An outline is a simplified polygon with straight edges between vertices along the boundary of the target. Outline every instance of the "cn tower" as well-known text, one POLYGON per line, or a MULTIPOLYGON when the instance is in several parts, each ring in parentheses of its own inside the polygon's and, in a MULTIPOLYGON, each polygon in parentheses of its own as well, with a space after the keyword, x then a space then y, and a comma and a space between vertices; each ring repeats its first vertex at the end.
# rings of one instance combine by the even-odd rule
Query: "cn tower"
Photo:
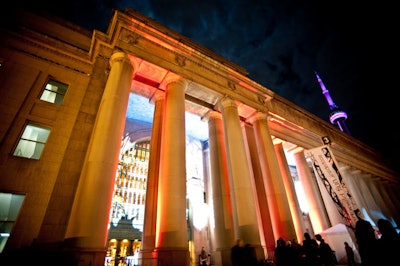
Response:
POLYGON ((330 112, 329 117, 331 123, 338 126, 338 127, 341 131, 346 133, 350 135, 350 133, 345 123, 345 121, 347 118, 347 114, 336 105, 332 99, 329 93, 321 79, 316 71, 314 71, 317 78, 319 84, 322 90, 322 92, 328 102, 330 108, 330 112))

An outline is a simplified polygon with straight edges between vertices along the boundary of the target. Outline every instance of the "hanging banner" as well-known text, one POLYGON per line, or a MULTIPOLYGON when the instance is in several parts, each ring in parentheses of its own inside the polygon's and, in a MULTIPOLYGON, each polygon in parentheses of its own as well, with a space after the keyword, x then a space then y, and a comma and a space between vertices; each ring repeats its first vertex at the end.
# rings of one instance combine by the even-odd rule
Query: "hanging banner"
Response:
POLYGON ((305 151, 306 156, 311 160, 314 171, 317 176, 322 182, 328 193, 335 204, 340 214, 346 221, 350 227, 354 228, 358 218, 356 214, 360 211, 355 201, 346 185, 345 181, 339 170, 339 166, 333 155, 329 146, 325 145, 323 146, 305 151))

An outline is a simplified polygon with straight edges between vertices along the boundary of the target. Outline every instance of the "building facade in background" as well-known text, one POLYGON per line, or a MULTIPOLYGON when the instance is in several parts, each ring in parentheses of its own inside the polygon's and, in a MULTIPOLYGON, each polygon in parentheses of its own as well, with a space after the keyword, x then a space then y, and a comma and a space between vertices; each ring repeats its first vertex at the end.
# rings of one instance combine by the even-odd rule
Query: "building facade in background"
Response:
POLYGON ((230 249, 240 237, 255 248, 258 260, 272 259, 276 240, 281 237, 286 240, 302 242, 304 233, 319 234, 335 249, 339 262, 344 256, 343 241, 349 242, 357 250, 353 231, 355 222, 360 218, 368 220, 375 226, 378 219, 385 218, 397 226, 400 221, 399 175, 371 148, 250 79, 245 70, 175 32, 128 8, 123 11, 115 10, 106 33, 96 31, 90 32, 64 21, 21 11, 11 11, 2 17, 0 45, 0 199, 1 226, 0 247, 2 258, 25 263, 37 260, 64 265, 159 265, 197 265, 202 246, 210 253, 210 262, 214 265, 230 265, 230 249))

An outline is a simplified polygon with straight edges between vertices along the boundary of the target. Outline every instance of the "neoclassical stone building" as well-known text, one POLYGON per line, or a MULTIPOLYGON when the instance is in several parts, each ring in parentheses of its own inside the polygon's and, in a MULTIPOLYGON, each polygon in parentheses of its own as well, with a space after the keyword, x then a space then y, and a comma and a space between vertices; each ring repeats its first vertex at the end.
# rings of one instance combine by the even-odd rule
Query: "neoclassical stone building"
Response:
POLYGON ((208 249, 212 265, 230 265, 230 249, 239 237, 255 248, 259 260, 272 259, 277 238, 301 242, 304 232, 321 233, 336 250, 338 259, 342 259, 343 241, 355 244, 353 229, 358 218, 368 219, 374 226, 379 218, 389 219, 396 227, 400 220, 399 175, 371 148, 250 79, 245 70, 175 32, 132 10, 114 10, 107 32, 90 32, 68 22, 46 16, 16 11, 2 17, 0 44, 0 190, 1 248, 2 258, 26 262, 36 259, 68 265, 106 265, 108 256, 115 265, 118 259, 127 264, 129 255, 138 247, 140 262, 147 265, 196 265, 202 245, 208 249), (110 250, 111 223, 126 219, 140 229, 141 237, 125 245, 120 241, 110 250), (207 128, 207 137, 199 139, 188 134, 187 116, 194 117, 207 128), (130 100, 137 96, 146 100, 153 113, 147 115, 145 107, 130 100), (205 221, 200 227, 196 216, 201 208, 205 221), (191 196, 198 193, 204 196, 200 204, 191 196), (151 118, 151 122, 140 120, 141 114, 151 118), (188 158, 189 150, 201 157, 188 158), (301 207, 305 202, 307 209, 301 207))

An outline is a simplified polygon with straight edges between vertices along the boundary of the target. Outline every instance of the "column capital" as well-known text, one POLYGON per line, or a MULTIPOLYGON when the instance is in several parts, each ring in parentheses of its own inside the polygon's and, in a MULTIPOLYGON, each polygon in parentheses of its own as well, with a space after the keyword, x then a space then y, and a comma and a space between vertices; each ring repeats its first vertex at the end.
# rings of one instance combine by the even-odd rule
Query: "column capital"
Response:
POLYGON ((201 119, 203 121, 207 122, 212 119, 222 119, 222 115, 221 113, 216 111, 211 110, 207 112, 201 119))
POLYGON ((297 146, 297 147, 290 150, 289 153, 295 154, 293 155, 299 154, 303 156, 304 156, 304 148, 299 146, 297 146))
POLYGON ((257 121, 260 120, 267 120, 268 116, 267 114, 257 111, 258 112, 256 112, 246 119, 246 122, 248 122, 252 124, 257 121))
POLYGON ((120 62, 127 63, 132 66, 131 61, 129 57, 126 53, 119 51, 116 52, 111 55, 111 56, 109 61, 111 66, 112 67, 116 62, 120 62))
POLYGON ((215 106, 218 110, 222 111, 224 109, 229 107, 233 107, 237 108, 237 104, 236 103, 232 98, 228 96, 225 96, 219 100, 215 106))
POLYGON ((182 77, 173 73, 169 73, 165 78, 161 84, 160 83, 160 88, 164 89, 165 90, 167 86, 173 83, 180 83, 182 86, 186 88, 188 84, 188 81, 182 77))
POLYGON ((160 100, 166 99, 165 98, 165 92, 158 90, 156 90, 151 96, 149 100, 150 102, 154 104, 156 102, 160 100))

